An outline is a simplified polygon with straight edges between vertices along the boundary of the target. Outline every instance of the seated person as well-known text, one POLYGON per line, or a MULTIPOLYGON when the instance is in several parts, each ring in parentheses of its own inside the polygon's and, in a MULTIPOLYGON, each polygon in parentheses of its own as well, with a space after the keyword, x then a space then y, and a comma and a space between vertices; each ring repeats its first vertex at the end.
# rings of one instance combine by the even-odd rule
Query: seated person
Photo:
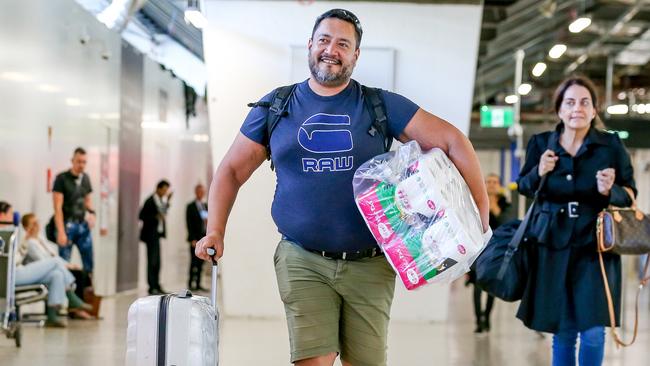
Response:
MULTIPOLYGON (((85 317, 90 318, 86 311, 91 309, 91 306, 85 303, 78 297, 74 293, 74 278, 65 265, 57 258, 48 258, 32 262, 27 264, 23 264, 23 260, 27 254, 26 246, 21 244, 17 251, 15 261, 16 265, 15 278, 15 285, 18 286, 36 284, 45 284, 48 288, 48 294, 47 319, 45 325, 49 327, 64 327, 67 325, 58 316, 58 310, 63 306, 66 296, 69 302, 68 312, 77 312, 80 317, 85 317)), ((10 204, 2 205, 3 210, 0 210, 0 223, 13 221, 13 209, 10 204)))

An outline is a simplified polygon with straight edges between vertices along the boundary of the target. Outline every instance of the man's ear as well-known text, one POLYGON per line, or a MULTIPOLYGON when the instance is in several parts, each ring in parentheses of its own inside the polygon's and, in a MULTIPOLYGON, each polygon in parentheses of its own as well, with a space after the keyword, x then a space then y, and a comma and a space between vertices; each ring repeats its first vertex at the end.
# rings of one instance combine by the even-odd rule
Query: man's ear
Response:
POLYGON ((313 38, 309 38, 308 41, 308 45, 307 43, 308 50, 311 50, 312 44, 313 44, 312 39, 313 38))

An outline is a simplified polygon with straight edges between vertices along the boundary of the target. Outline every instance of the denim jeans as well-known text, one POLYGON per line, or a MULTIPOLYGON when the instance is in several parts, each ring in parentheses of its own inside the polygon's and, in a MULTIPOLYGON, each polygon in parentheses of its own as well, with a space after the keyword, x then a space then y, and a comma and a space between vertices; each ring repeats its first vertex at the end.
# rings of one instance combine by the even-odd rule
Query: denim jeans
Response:
POLYGON ((554 335, 553 340, 553 355, 552 366, 576 366, 576 344, 578 333, 580 334, 580 348, 578 357, 580 366, 598 366, 602 365, 604 354, 605 332, 604 327, 598 326, 581 332, 573 331, 562 331, 554 335))
POLYGON ((76 245, 81 255, 83 270, 88 273, 92 273, 93 269, 93 256, 92 237, 87 222, 76 222, 68 221, 65 225, 66 234, 70 244, 59 248, 59 255, 64 259, 69 262, 71 257, 72 245, 76 245))
POLYGON ((66 298, 66 291, 72 288, 75 279, 71 272, 66 267, 66 262, 62 259, 58 257, 52 257, 27 264, 27 265, 17 267, 15 272, 16 278, 15 282, 17 286, 37 284, 45 284, 48 288, 48 305, 62 305, 66 298))

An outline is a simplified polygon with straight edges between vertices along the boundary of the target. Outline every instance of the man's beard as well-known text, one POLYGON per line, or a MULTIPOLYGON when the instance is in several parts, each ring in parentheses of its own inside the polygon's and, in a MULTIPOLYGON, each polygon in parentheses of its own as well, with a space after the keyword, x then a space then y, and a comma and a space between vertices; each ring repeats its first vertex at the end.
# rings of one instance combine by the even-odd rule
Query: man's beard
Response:
POLYGON ((320 57, 315 57, 309 54, 308 60, 311 74, 318 83, 324 86, 331 87, 335 87, 343 85, 348 82, 352 74, 356 62, 354 61, 350 64, 346 65, 339 60, 341 68, 339 72, 333 72, 326 69, 321 69, 319 66, 319 61, 320 57))

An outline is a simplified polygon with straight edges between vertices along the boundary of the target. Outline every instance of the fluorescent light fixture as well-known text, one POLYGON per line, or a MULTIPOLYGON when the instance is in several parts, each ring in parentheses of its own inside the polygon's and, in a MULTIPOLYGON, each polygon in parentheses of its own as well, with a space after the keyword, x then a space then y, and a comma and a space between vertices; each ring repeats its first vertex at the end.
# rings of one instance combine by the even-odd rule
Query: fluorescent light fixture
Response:
POLYGON ((547 67, 547 65, 543 62, 538 62, 534 67, 532 71, 533 76, 538 77, 540 77, 545 71, 547 67))
POLYGON ((591 23, 591 19, 587 17, 580 17, 582 18, 578 18, 572 22, 569 26, 569 31, 573 33, 578 33, 582 31, 588 27, 591 23))
POLYGON ((208 21, 207 20, 201 12, 197 10, 192 10, 190 11, 186 11, 185 14, 185 18, 195 27, 199 29, 203 29, 204 28, 208 25, 208 21))
POLYGON ((628 106, 624 104, 616 104, 618 105, 614 105, 607 107, 607 113, 611 114, 612 115, 618 115, 627 114, 628 112, 628 106))
POLYGON ((91 113, 86 116, 90 119, 96 120, 100 120, 101 119, 101 115, 98 113, 91 113))
POLYGON ((33 78, 29 75, 23 73, 17 72, 3 72, 1 73, 0 74, 0 78, 10 81, 17 82, 29 82, 33 80, 33 78))
POLYGON ((636 112, 639 114, 644 114, 650 111, 647 110, 646 105, 647 104, 639 104, 636 109, 638 110, 636 112))
POLYGON ((199 29, 203 29, 208 25, 208 21, 202 13, 198 4, 198 0, 189 0, 188 5, 184 13, 185 19, 191 23, 195 27, 199 29))
POLYGON ((512 94, 505 97, 505 102, 509 104, 513 104, 518 102, 519 99, 517 95, 512 94))
POLYGON ((163 123, 158 121, 143 121, 140 126, 144 129, 166 129, 170 127, 167 123, 163 123))
POLYGON ((65 104, 69 106, 80 106, 81 104, 81 100, 77 98, 74 98, 70 97, 65 99, 65 104))
POLYGON ((532 89, 532 85, 528 83, 523 83, 522 85, 521 83, 518 89, 518 93, 521 95, 527 95, 532 89))
POLYGON ((39 84, 37 88, 40 91, 48 93, 57 93, 61 92, 61 88, 55 85, 47 84, 39 84))
POLYGON ((102 117, 105 119, 118 119, 120 118, 120 114, 118 113, 107 113, 102 117))
POLYGON ((206 134, 197 134, 193 135, 193 140, 196 142, 208 142, 209 140, 209 136, 206 134))
POLYGON ((549 57, 553 59, 557 59, 561 57, 566 51, 568 47, 564 44, 556 44, 550 49, 548 53, 549 57))

